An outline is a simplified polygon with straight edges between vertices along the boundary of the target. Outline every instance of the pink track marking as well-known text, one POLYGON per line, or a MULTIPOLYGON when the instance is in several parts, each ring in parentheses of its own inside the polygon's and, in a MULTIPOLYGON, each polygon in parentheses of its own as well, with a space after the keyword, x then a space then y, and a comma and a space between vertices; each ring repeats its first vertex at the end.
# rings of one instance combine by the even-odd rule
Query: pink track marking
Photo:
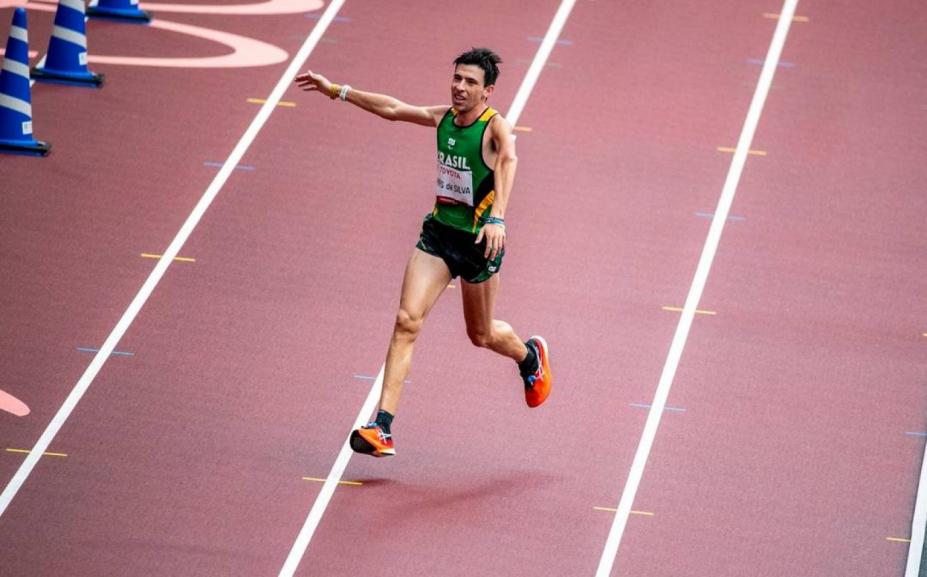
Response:
POLYGON ((24 403, 15 397, 0 389, 0 409, 20 417, 27 416, 30 412, 29 407, 24 403))
MULTIPOLYGON (((170 58, 123 56, 112 56, 88 54, 88 63, 94 63, 157 67, 182 68, 228 68, 253 67, 277 64, 288 59, 287 52, 274 45, 251 38, 208 28, 158 19, 154 19, 148 27, 180 33, 220 43, 232 49, 231 53, 219 56, 197 57, 174 57, 170 58)), ((56 11, 55 5, 33 2, 26 5, 29 9, 40 11, 56 11)), ((18 5, 15 0, 0 0, 0 9, 9 5, 18 5)), ((30 58, 39 53, 30 50, 30 58)), ((0 49, 0 55, 4 54, 6 50, 0 49)))
MULTIPOLYGON (((321 9, 325 4, 320 0, 265 0, 267 1, 249 4, 235 5, 211 5, 156 3, 144 3, 140 5, 142 9, 161 12, 212 14, 261 15, 288 14, 308 12, 321 9)), ((0 0, 0 8, 21 6, 27 7, 26 0, 0 0)), ((54 8, 58 2, 54 0, 36 0, 40 2, 49 4, 54 8)), ((34 3, 29 7, 36 7, 34 3)))

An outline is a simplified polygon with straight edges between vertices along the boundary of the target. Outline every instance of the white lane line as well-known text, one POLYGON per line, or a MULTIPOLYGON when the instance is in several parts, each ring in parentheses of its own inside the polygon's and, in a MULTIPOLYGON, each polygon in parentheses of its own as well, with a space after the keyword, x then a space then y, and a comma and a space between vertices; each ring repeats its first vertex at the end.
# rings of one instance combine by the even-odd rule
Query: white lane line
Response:
POLYGON ((514 126, 517 122, 555 44, 569 15, 575 4, 575 0, 563 0, 560 5, 523 80, 508 112, 505 116, 506 120, 514 126))
POLYGON ((912 522, 911 537, 908 554, 905 577, 918 577, 921 565, 924 546, 925 532, 927 525, 927 442, 925 447, 912 522))
POLYGON ((785 0, 760 76, 723 188, 698 264, 658 385, 638 447, 596 572, 596 577, 608 577, 611 573, 622 537, 654 440, 694 317, 725 225, 744 166, 785 42, 798 0, 785 0))
MULTIPOLYGON (((337 487, 353 453, 346 438, 331 470, 308 515, 280 572, 278 577, 290 577, 294 574, 306 551, 314 533, 337 487)), ((576 0, 563 0, 514 99, 506 118, 512 125, 516 123, 550 54, 576 0)), ((380 394, 385 365, 381 369, 352 428, 357 428, 363 425, 372 412, 380 394)))
POLYGON ((156 287, 194 229, 272 113, 281 98, 331 22, 344 0, 333 0, 310 34, 245 132, 150 274, 69 395, 42 434, 29 454, 0 495, 0 518, 62 427, 156 287))
MULTIPOLYGON (((291 577, 295 572, 305 553, 317 527, 336 489, 341 482, 341 478, 353 453, 347 436, 332 468, 327 477, 279 573, 279 577, 291 577)), ((384 374, 385 365, 383 365, 362 407, 355 420, 351 430, 356 429, 364 425, 378 402, 384 374)))

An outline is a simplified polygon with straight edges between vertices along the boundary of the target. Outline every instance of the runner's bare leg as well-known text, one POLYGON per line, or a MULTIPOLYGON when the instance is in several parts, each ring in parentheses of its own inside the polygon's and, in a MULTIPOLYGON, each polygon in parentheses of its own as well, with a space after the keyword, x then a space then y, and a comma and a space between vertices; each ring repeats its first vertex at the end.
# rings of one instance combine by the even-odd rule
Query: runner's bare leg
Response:
POLYGON ((474 345, 490 349, 497 353, 511 358, 517 362, 521 362, 527 354, 527 348, 508 323, 493 318, 493 311, 495 299, 500 287, 500 277, 497 273, 485 281, 476 285, 461 281, 464 314, 469 338, 474 345))
POLYGON ((402 285, 400 303, 387 356, 379 408, 395 415, 405 380, 409 374, 414 345, 427 315, 447 286, 451 279, 451 274, 443 260, 416 248, 407 264, 402 285))

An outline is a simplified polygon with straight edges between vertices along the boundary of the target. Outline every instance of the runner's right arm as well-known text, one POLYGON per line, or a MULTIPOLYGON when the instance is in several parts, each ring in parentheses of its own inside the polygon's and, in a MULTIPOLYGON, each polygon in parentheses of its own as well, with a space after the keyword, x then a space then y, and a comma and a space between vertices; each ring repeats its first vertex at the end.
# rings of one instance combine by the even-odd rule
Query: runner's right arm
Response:
MULTIPOLYGON (((351 88, 346 91, 345 100, 365 110, 390 121, 402 121, 432 127, 436 127, 449 107, 443 106, 422 107, 410 105, 388 95, 368 92, 351 88)), ((332 83, 322 75, 311 71, 307 71, 295 78, 296 83, 303 91, 317 91, 333 99, 340 97, 343 87, 332 83)))

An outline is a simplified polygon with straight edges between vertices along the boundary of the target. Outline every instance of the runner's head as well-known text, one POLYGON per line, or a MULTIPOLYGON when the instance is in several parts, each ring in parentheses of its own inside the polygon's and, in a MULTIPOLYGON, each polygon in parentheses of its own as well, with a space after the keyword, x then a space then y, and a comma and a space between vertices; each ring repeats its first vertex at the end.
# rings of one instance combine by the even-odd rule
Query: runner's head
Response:
POLYGON ((473 48, 454 59, 455 69, 452 85, 452 100, 455 108, 461 112, 466 112, 479 105, 484 104, 493 91, 496 80, 499 74, 498 64, 501 63, 501 58, 492 51, 486 48, 473 48))

